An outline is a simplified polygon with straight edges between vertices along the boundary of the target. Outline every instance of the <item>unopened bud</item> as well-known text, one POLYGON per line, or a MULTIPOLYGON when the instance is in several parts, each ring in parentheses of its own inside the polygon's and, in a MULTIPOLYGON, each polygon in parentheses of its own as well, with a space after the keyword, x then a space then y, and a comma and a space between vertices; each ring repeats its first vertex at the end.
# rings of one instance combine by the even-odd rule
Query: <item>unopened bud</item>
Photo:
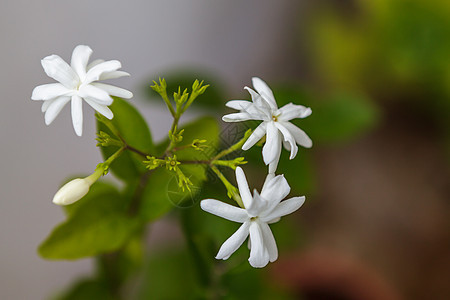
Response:
POLYGON ((77 178, 67 183, 58 190, 53 199, 53 203, 60 205, 68 205, 73 203, 79 200, 83 197, 88 193, 90 187, 91 181, 86 178, 77 178))

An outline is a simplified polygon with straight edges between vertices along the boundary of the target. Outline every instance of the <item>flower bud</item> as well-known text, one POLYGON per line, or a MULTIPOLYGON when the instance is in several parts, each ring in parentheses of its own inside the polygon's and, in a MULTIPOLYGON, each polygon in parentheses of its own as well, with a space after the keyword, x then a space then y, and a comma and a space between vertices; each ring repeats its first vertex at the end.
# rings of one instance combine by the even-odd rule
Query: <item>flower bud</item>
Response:
POLYGON ((80 179, 82 178, 77 178, 67 183, 62 187, 58 191, 55 195, 53 199, 53 203, 60 205, 68 205, 73 203, 79 200, 88 193, 90 187, 91 181, 86 178, 80 179))

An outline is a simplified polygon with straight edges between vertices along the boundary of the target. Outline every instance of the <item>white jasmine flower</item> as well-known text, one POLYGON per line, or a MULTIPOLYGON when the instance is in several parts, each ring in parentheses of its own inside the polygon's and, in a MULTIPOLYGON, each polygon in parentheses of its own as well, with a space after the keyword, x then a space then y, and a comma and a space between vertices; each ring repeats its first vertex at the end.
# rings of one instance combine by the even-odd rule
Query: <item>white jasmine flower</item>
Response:
POLYGON ((263 159, 266 165, 269 165, 269 173, 275 173, 281 153, 281 143, 290 153, 290 160, 296 156, 298 149, 297 144, 307 148, 312 147, 312 142, 305 132, 288 121, 297 118, 304 118, 308 116, 312 113, 311 109, 303 106, 290 103, 280 108, 277 105, 272 91, 264 81, 257 77, 252 77, 252 83, 256 91, 248 87, 245 87, 251 95, 252 102, 244 100, 232 100, 227 102, 225 106, 241 111, 223 116, 222 120, 226 122, 237 122, 249 120, 259 120, 263 121, 255 130, 242 147, 243 150, 248 150, 262 138, 266 135, 266 142, 263 148, 263 159))
POLYGON ((82 103, 83 100, 101 114, 109 119, 113 119, 113 112, 107 107, 113 103, 111 96, 123 97, 128 99, 133 96, 131 92, 127 90, 107 84, 95 82, 101 80, 130 76, 125 72, 117 70, 121 68, 121 63, 116 60, 106 61, 100 60, 96 60, 88 65, 88 61, 92 53, 91 47, 80 45, 75 48, 73 52, 70 67, 59 55, 50 55, 41 60, 42 65, 46 74, 59 82, 37 86, 33 91, 31 99, 44 101, 41 112, 45 112, 45 124, 50 125, 66 104, 71 101, 73 127, 78 136, 82 136, 82 126, 83 122, 82 103))
POLYGON ((87 194, 90 188, 92 181, 87 178, 77 178, 67 183, 58 190, 53 199, 53 203, 60 205, 68 205, 73 203, 79 200, 87 194))
POLYGON ((240 167, 236 167, 236 175, 239 191, 245 208, 241 208, 213 199, 201 200, 201 208, 206 211, 213 214, 232 221, 242 223, 239 229, 229 238, 222 245, 215 259, 227 259, 241 246, 248 236, 250 236, 249 244, 250 252, 249 263, 256 268, 261 268, 267 265, 269 261, 274 262, 278 257, 278 252, 275 240, 268 224, 274 223, 280 220, 281 217, 289 214, 301 207, 305 200, 305 196, 299 197, 295 197, 282 201, 290 192, 290 188, 286 180, 283 175, 268 174, 260 195, 255 189, 252 197, 244 172, 240 167))

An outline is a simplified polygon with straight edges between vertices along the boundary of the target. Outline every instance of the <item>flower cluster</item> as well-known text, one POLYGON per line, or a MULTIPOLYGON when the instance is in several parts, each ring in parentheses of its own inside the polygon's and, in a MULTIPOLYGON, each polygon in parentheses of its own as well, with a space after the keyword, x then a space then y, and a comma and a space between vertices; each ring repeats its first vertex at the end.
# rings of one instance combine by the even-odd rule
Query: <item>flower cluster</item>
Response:
POLYGON ((264 81, 256 77, 252 79, 255 90, 245 86, 251 96, 252 102, 244 100, 232 100, 226 103, 226 106, 241 111, 223 116, 223 121, 230 122, 236 122, 250 120, 259 120, 263 121, 254 131, 242 146, 242 150, 248 150, 266 135, 266 140, 262 153, 265 164, 269 166, 269 172, 260 194, 255 190, 252 197, 243 171, 240 167, 236 168, 236 178, 244 207, 239 208, 213 199, 206 199, 201 202, 201 208, 206 211, 229 220, 242 223, 241 227, 227 240, 223 244, 215 258, 220 259, 228 259, 242 244, 249 235, 250 237, 250 252, 249 263, 256 268, 260 268, 277 259, 278 255, 276 243, 268 224, 277 222, 281 217, 297 210, 305 202, 305 197, 295 197, 282 201, 290 192, 290 188, 283 175, 274 176, 281 155, 282 143, 286 150, 290 151, 290 160, 296 156, 298 149, 297 144, 307 148, 312 147, 312 142, 305 132, 288 121, 297 118, 305 118, 312 113, 311 109, 303 106, 290 103, 282 107, 278 108, 272 91, 264 81))
MULTIPOLYGON (((178 179, 180 189, 190 191, 191 181, 184 175, 179 166, 183 163, 193 163, 204 164, 212 169, 222 181, 227 189, 229 197, 235 199, 239 207, 214 199, 201 200, 200 206, 205 211, 229 220, 242 224, 236 232, 224 242, 215 258, 227 260, 249 237, 250 256, 249 261, 254 268, 262 268, 279 257, 276 242, 269 225, 279 221, 281 217, 292 213, 301 207, 305 200, 304 196, 285 199, 290 192, 290 187, 283 175, 275 175, 283 146, 290 154, 290 160, 296 157, 299 145, 308 148, 312 147, 312 141, 305 132, 290 122, 292 119, 308 117, 312 112, 310 108, 290 103, 278 109, 273 92, 263 80, 255 77, 252 80, 254 88, 244 87, 250 94, 252 100, 230 100, 225 106, 240 111, 222 116, 224 122, 237 122, 251 120, 263 121, 253 132, 247 131, 242 140, 228 149, 219 153, 210 160, 196 161, 177 161, 176 151, 189 148, 203 152, 207 147, 205 139, 195 139, 189 144, 176 147, 183 139, 184 129, 178 130, 178 121, 183 112, 190 106, 196 97, 204 93, 208 86, 196 80, 193 85, 191 94, 180 89, 174 95, 175 108, 168 96, 165 79, 160 79, 152 88, 162 96, 175 120, 169 133, 169 141, 163 156, 157 157, 145 153, 128 145, 120 135, 109 127, 117 139, 102 131, 98 132, 98 145, 104 147, 115 146, 120 148, 104 162, 99 164, 94 173, 87 177, 74 179, 62 187, 54 196, 53 203, 60 205, 69 205, 85 196, 93 183, 108 172, 110 164, 124 151, 129 150, 147 158, 143 163, 151 171, 163 166, 175 173, 178 179), (251 194, 243 169, 238 166, 246 163, 244 156, 231 160, 221 160, 220 158, 240 148, 247 151, 266 136, 262 151, 263 161, 268 167, 268 173, 260 194, 255 190, 251 194), (237 188, 228 182, 216 165, 226 166, 236 171, 237 188)), ((37 86, 33 91, 31 99, 43 101, 42 110, 45 114, 45 122, 48 126, 57 116, 66 104, 71 101, 73 127, 77 135, 81 137, 83 120, 82 105, 83 100, 104 117, 98 119, 113 119, 113 113, 108 106, 112 104, 114 96, 130 99, 133 93, 121 88, 97 81, 130 75, 120 70, 122 64, 116 60, 107 61, 96 60, 88 64, 92 51, 88 46, 79 45, 74 49, 70 65, 57 55, 46 56, 41 62, 46 74, 59 82, 37 86)))

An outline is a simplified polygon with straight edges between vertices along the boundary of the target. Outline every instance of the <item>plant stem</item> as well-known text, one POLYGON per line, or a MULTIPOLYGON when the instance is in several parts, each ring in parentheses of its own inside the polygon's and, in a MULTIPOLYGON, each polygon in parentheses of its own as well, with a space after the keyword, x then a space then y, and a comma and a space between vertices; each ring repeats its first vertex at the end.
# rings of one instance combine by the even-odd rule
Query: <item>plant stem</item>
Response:
POLYGON ((127 144, 125 146, 126 150, 128 150, 135 153, 139 154, 139 155, 144 157, 145 159, 147 156, 151 156, 152 155, 143 152, 127 144))
POLYGON ((216 166, 212 165, 210 167, 219 178, 225 186, 227 190, 227 193, 229 197, 236 201, 236 202, 241 208, 245 208, 244 207, 242 200, 240 196, 237 188, 229 182, 219 169, 216 166))

